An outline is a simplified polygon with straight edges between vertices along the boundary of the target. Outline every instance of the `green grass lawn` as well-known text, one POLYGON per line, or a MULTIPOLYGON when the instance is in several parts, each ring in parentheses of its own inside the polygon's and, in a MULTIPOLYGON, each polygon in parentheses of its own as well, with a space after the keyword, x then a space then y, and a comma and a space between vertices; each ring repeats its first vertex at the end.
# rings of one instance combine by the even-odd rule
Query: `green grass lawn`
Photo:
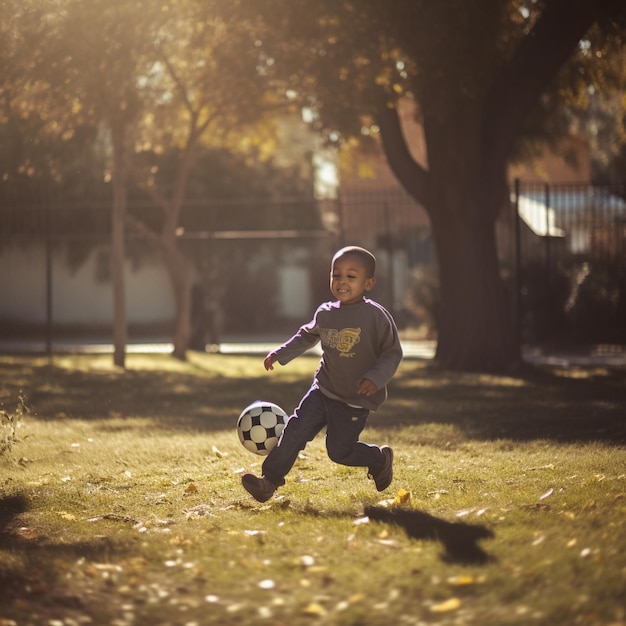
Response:
POLYGON ((128 355, 125 373, 113 367, 111 355, 55 357, 52 368, 45 358, 0 356, 0 401, 5 413, 0 439, 13 445, 0 455, 0 626, 150 625, 261 624, 292 626, 316 624, 378 626, 394 624, 559 625, 626 625, 626 369, 543 368, 508 377, 440 372, 419 361, 405 361, 391 386, 388 402, 371 418, 363 439, 395 448, 395 478, 389 490, 378 494, 364 469, 340 467, 327 460, 322 435, 308 446, 276 496, 264 505, 253 501, 240 485, 243 471, 259 472, 263 458, 247 452, 236 439, 235 422, 242 408, 257 398, 273 401, 290 411, 307 389, 318 360, 307 356, 267 374, 260 358, 192 353, 186 364, 163 355, 128 355), (30 407, 12 438, 7 416, 16 415, 20 390, 30 407))

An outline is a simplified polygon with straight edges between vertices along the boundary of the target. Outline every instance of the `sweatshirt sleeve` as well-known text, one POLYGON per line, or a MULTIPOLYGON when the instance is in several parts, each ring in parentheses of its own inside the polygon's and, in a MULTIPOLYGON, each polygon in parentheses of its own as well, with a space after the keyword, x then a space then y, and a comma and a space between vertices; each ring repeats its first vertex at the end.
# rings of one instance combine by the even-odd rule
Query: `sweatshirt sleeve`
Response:
POLYGON ((281 365, 285 365, 308 350, 314 347, 320 340, 320 332, 317 320, 318 309, 314 317, 308 324, 304 325, 287 341, 282 345, 270 353, 281 365))

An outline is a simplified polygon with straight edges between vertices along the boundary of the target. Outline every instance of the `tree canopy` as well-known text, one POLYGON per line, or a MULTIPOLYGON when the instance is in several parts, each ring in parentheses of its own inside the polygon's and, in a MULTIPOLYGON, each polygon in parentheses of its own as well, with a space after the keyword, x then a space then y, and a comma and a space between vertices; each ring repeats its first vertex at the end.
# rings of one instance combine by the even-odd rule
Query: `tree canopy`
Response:
POLYGON ((494 222, 507 202, 507 166, 542 141, 555 141, 570 128, 574 110, 584 108, 592 89, 609 91, 624 87, 623 74, 614 56, 623 52, 625 7, 617 0, 478 0, 472 3, 461 0, 398 0, 388 4, 365 0, 305 0, 297 5, 281 0, 269 0, 264 4, 269 29, 278 25, 283 34, 263 40, 279 74, 317 114, 320 129, 346 136, 379 135, 388 161, 399 182, 424 207, 430 218, 437 256, 442 299, 437 359, 446 368, 503 370, 518 362, 520 354, 512 322, 511 307, 499 271, 494 222), (413 98, 426 143, 427 164, 418 163, 412 156, 397 111, 402 97, 413 98))
MULTIPOLYGON (((3 64, 17 69, 5 78, 6 93, 16 94, 11 101, 14 110, 21 108, 39 125, 40 134, 69 140, 85 127, 97 134, 110 161, 103 175, 113 183, 112 267, 115 319, 115 362, 122 365, 125 339, 123 269, 125 224, 129 224, 160 250, 169 273, 176 301, 177 318, 173 353, 183 359, 189 338, 190 273, 177 245, 180 215, 192 168, 201 147, 260 148, 271 134, 261 118, 278 105, 271 86, 264 75, 264 60, 249 21, 233 13, 228 5, 214 1, 202 3, 202 15, 193 0, 148 1, 144 2, 61 0, 51 3, 13 3, 11 19, 2 24, 12 36, 3 64), (160 223, 126 212, 129 186, 141 188, 160 209, 160 223), (169 153, 169 176, 158 175, 165 152, 169 153), (22 76, 26 92, 17 83, 22 76)), ((73 174, 81 175, 79 164, 73 174)))

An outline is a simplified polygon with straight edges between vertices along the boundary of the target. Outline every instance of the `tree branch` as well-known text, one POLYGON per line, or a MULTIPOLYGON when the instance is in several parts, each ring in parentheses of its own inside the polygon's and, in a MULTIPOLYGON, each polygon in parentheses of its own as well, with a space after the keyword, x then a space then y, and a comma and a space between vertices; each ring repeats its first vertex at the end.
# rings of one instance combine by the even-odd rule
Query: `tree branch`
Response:
POLYGON ((503 66, 490 89, 485 102, 483 124, 483 175, 486 180, 493 176, 494 168, 504 168, 519 129, 542 93, 575 49, 577 44, 596 20, 619 7, 619 0, 550 0, 542 14, 531 31, 520 44, 510 61, 503 66))
POLYGON ((176 72, 174 67, 164 49, 160 44, 159 49, 161 53, 162 59, 169 74, 176 86, 187 108, 192 115, 194 114, 193 106, 183 83, 176 72))
POLYGON ((423 205, 427 213, 432 209, 432 196, 430 173, 415 161, 409 150, 402 130, 397 108, 382 105, 377 115, 377 122, 380 129, 383 149, 390 167, 397 179, 416 201, 423 205))
POLYGON ((137 218, 127 213, 125 216, 125 220, 128 225, 153 246, 159 249, 162 245, 162 240, 160 236, 151 229, 143 222, 137 218))

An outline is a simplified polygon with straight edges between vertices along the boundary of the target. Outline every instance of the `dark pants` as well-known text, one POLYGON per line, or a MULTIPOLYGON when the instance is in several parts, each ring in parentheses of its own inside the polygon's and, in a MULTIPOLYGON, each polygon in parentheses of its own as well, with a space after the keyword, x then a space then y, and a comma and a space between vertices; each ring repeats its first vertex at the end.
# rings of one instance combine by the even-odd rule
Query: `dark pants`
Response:
POLYGON ((299 453, 326 426, 326 446, 329 458, 333 461, 341 465, 367 467, 370 473, 374 473, 383 467, 385 458, 379 447, 359 441, 359 437, 365 426, 369 410, 361 408, 355 408, 339 401, 328 398, 314 385, 304 397, 289 420, 276 447, 269 453, 262 466, 263 475, 275 485, 280 486, 285 484, 285 477, 294 465, 299 453))

